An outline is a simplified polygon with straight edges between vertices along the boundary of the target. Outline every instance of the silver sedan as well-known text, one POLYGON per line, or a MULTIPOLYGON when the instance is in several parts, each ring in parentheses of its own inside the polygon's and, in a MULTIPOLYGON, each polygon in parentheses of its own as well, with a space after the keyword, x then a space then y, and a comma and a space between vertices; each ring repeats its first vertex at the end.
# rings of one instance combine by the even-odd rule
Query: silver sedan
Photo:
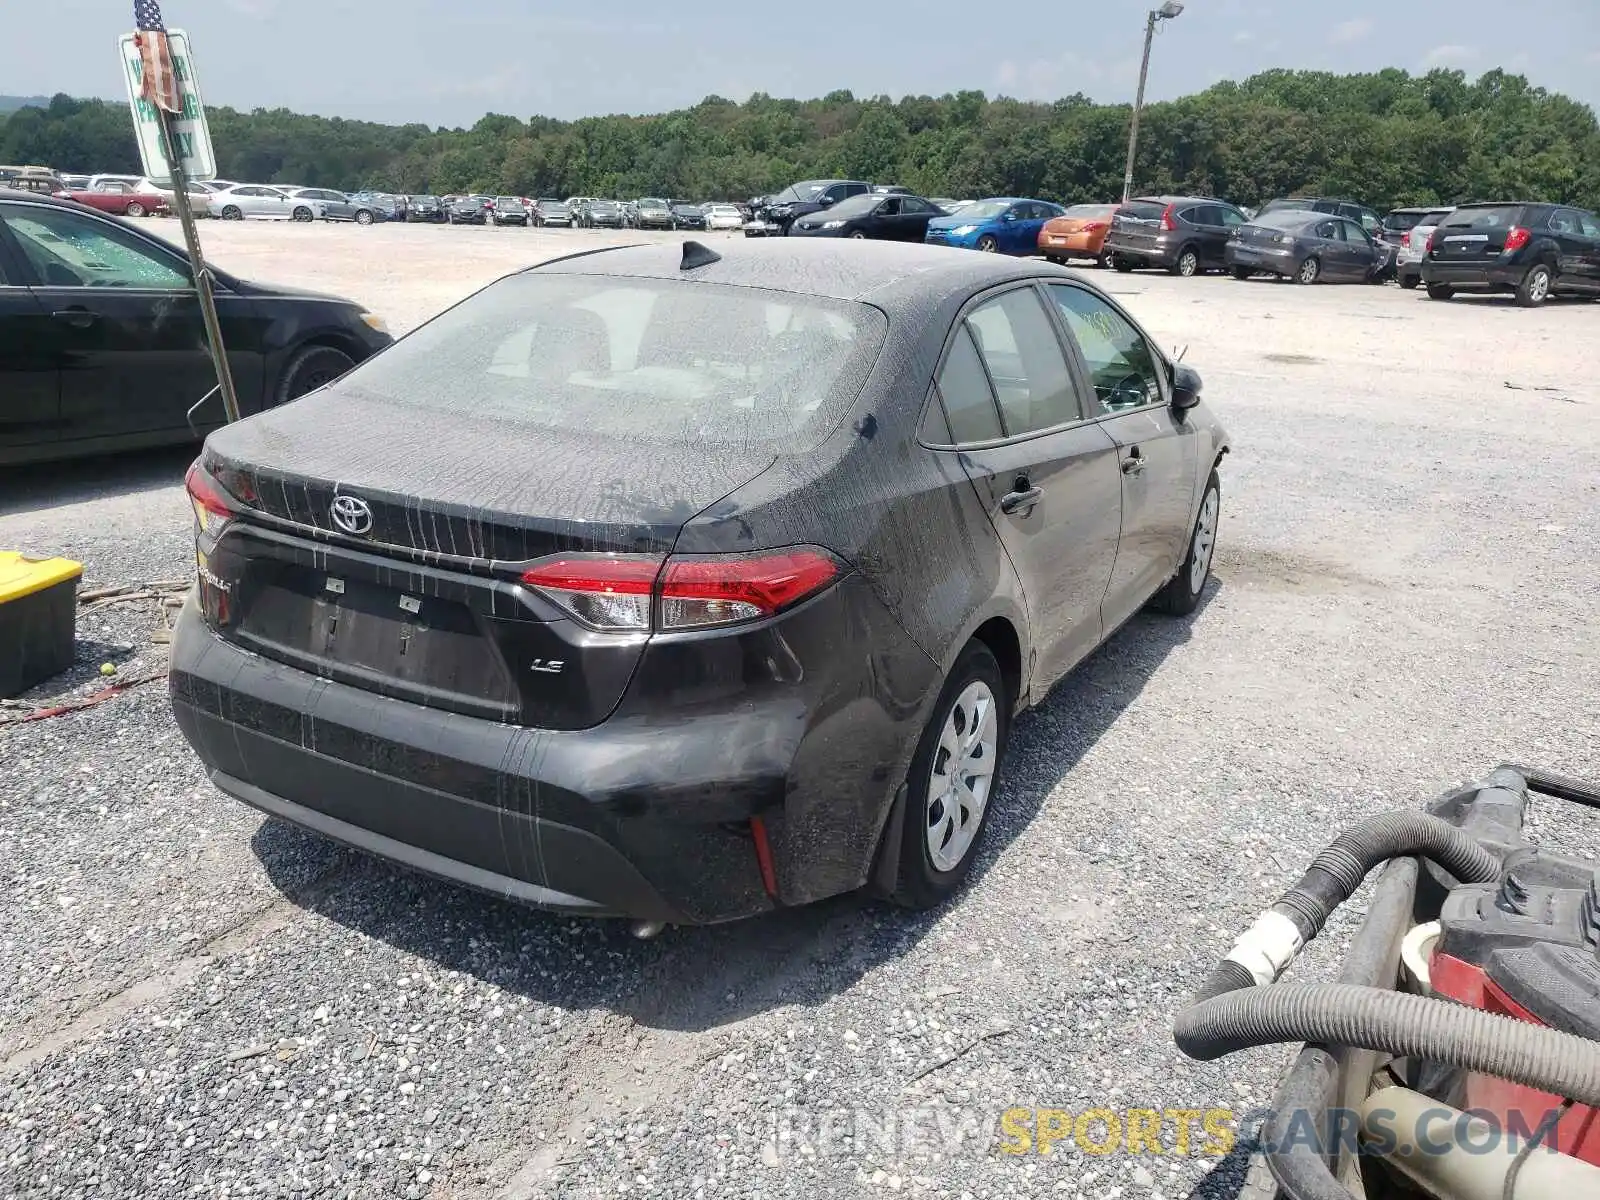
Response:
POLYGON ((297 199, 286 190, 265 185, 241 184, 216 192, 210 197, 208 205, 211 215, 225 220, 266 219, 311 221, 320 215, 317 202, 297 199))

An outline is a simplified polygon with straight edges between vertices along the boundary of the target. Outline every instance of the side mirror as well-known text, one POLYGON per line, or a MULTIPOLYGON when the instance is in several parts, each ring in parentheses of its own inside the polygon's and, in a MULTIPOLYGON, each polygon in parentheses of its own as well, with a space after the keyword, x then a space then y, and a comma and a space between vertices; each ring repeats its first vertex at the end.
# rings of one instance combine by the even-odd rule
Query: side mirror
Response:
POLYGON ((1173 364, 1171 376, 1172 392, 1171 405, 1176 412, 1182 413, 1194 408, 1200 403, 1203 384, 1200 374, 1193 368, 1181 363, 1173 364))
POLYGON ((819 202, 822 207, 831 207, 835 202, 833 197, 826 195, 819 198, 819 202))
POLYGON ((1008 210, 1002 215, 1002 220, 1008 222, 1013 222, 1019 219, 1017 213, 1012 210, 1008 210))

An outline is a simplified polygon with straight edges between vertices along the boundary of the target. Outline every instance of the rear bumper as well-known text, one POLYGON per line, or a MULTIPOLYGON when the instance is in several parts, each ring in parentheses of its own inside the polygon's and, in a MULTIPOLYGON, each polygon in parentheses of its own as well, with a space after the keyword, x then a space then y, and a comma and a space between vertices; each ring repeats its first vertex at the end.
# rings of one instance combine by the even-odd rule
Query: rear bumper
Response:
POLYGON ((1109 235, 1102 246, 1105 254, 1146 266, 1172 267, 1175 263, 1178 247, 1176 243, 1168 244, 1156 242, 1130 243, 1109 235))
POLYGON ((1421 263, 1421 277, 1425 283, 1446 285, 1457 288, 1493 290, 1516 290, 1528 268, 1522 264, 1505 264, 1494 262, 1476 262, 1458 263, 1429 258, 1421 263))
POLYGON ((261 657, 220 637, 204 623, 193 601, 183 610, 173 640, 170 690, 176 721, 220 790, 270 814, 418 870, 537 907, 576 914, 701 923, 729 920, 854 889, 865 883, 887 811, 920 729, 921 711, 893 697, 936 691, 936 669, 898 633, 860 578, 851 577, 772 625, 721 641, 714 655, 690 638, 653 643, 642 659, 629 694, 653 699, 622 707, 600 726, 578 731, 536 730, 390 699, 261 657), (765 887, 750 825, 760 816, 773 852, 777 895, 765 887))
POLYGON ((1048 255, 1099 258, 1104 245, 1104 237, 1093 234, 1075 234, 1057 235, 1042 233, 1037 242, 1038 253, 1048 255))
POLYGON ((1229 268, 1242 267, 1253 271, 1268 272, 1282 275, 1291 273, 1296 265, 1295 255, 1292 247, 1284 247, 1280 250, 1230 243, 1225 250, 1225 263, 1229 268))

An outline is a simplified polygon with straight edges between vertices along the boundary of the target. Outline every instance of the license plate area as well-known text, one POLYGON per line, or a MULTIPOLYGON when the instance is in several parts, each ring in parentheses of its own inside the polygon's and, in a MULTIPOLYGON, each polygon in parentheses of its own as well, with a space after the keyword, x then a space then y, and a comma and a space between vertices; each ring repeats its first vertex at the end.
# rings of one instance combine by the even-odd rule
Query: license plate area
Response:
POLYGON ((242 613, 232 633, 236 640, 268 656, 331 678, 342 678, 359 685, 391 682, 399 695, 456 709, 505 716, 515 711, 519 700, 497 649, 473 612, 461 601, 417 593, 351 576, 294 563, 268 560, 254 563, 242 613))

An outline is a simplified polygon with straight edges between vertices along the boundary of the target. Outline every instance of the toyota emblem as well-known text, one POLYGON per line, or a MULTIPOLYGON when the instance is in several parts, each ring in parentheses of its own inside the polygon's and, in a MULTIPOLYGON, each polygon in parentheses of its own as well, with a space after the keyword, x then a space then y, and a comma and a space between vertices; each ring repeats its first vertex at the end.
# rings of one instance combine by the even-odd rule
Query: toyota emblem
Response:
POLYGON ((330 509, 331 520, 342 530, 353 535, 363 535, 370 532, 374 520, 370 505, 365 501, 352 495, 336 495, 330 509))

